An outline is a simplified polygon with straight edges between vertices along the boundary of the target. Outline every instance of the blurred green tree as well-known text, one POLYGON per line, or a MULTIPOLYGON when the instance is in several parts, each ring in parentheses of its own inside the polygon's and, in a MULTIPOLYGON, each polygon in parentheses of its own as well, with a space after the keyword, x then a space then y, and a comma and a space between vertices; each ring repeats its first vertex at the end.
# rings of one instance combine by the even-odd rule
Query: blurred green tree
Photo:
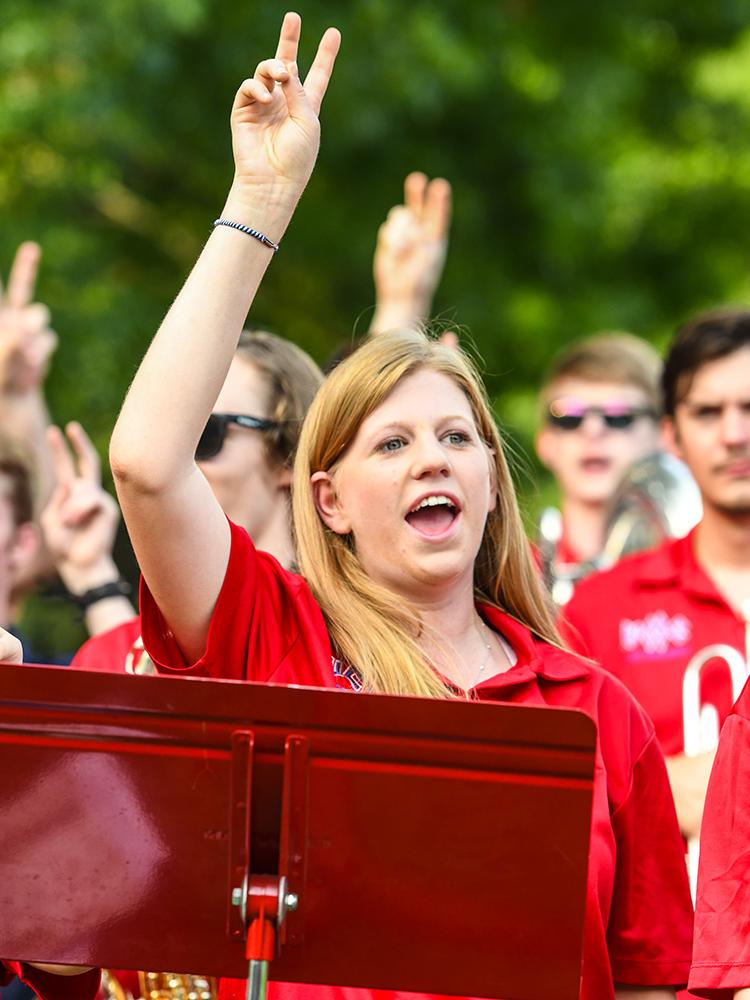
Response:
MULTIPOLYGON (((483 358, 498 413, 521 452, 528 451, 535 418, 534 389, 550 356, 562 343, 601 329, 631 329, 661 346, 682 316, 717 301, 750 299, 746 224, 750 209, 750 0, 690 5, 671 0, 600 5, 578 0, 556 5, 517 0, 496 3, 307 0, 301 9, 304 20, 302 67, 328 22, 341 27, 345 43, 324 110, 322 151, 318 168, 250 318, 294 339, 322 361, 337 343, 366 328, 373 297, 370 270, 376 227, 399 196, 404 175, 413 168, 449 178, 455 187, 455 217, 448 267, 435 309, 467 329, 483 358)), ((136 363, 219 211, 231 172, 228 113, 235 87, 274 46, 283 7, 224 0, 4 0, 0 14, 0 263, 6 266, 21 238, 38 239, 45 251, 39 297, 50 305, 61 340, 48 390, 56 419, 80 418, 102 451, 136 363)), ((539 476, 521 477, 521 489, 535 506, 539 476)))

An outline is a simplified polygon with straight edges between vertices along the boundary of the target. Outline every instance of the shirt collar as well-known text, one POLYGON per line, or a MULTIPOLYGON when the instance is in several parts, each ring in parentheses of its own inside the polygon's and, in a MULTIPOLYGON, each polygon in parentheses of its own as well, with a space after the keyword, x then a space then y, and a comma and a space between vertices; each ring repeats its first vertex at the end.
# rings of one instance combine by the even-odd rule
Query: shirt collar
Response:
POLYGON ((489 678, 481 686, 507 687, 517 684, 526 683, 538 676, 554 682, 564 682, 584 676, 589 672, 586 663, 576 655, 555 647, 533 635, 529 629, 517 620, 494 606, 481 603, 477 606, 480 614, 490 627, 501 633, 512 647, 517 658, 516 664, 508 670, 489 678))
POLYGON ((711 579, 696 560, 694 547, 696 527, 689 534, 681 538, 669 540, 653 550, 649 557, 640 562, 636 578, 636 584, 645 588, 653 587, 678 586, 683 590, 704 598, 725 603, 711 579))

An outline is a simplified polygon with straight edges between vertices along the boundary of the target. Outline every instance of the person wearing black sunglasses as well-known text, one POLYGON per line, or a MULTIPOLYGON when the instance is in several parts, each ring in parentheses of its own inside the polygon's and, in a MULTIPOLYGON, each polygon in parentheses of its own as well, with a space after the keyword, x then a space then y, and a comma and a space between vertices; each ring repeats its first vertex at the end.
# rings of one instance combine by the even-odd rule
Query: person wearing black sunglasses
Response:
MULTIPOLYGON (((295 554, 292 537, 289 494, 293 459, 304 416, 322 380, 322 372, 307 354, 291 342, 266 331, 244 330, 220 393, 200 437, 195 454, 200 469, 228 518, 245 529, 258 547, 274 556, 286 569, 293 567, 295 554)), ((153 667, 142 646, 140 618, 135 618, 89 639, 77 652, 72 663, 75 668, 109 672, 153 673, 153 667)))
POLYGON ((643 340, 628 334, 600 334, 575 343, 554 360, 541 392, 542 417, 535 444, 540 461, 552 472, 558 486, 560 513, 555 519, 545 512, 540 539, 541 562, 557 603, 564 603, 571 595, 573 582, 592 570, 604 545, 608 510, 622 477, 635 462, 660 449, 659 423, 660 399, 658 382, 661 364, 656 352, 643 340))
POLYGON ((287 568, 294 563, 294 549, 291 534, 289 500, 292 461, 303 418, 322 379, 320 371, 309 356, 289 341, 265 332, 244 332, 225 381, 196 448, 196 459, 211 488, 229 519, 243 526, 259 548, 272 554, 287 568))

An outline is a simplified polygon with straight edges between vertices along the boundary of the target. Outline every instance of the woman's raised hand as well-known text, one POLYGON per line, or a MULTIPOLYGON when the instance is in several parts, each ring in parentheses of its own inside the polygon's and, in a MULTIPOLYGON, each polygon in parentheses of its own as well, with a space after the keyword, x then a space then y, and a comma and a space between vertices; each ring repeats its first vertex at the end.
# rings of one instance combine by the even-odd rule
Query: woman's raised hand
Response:
POLYGON ((194 458, 198 440, 227 375, 243 325, 272 254, 267 244, 236 228, 245 227, 279 244, 314 166, 319 146, 319 111, 330 79, 341 39, 335 28, 325 31, 304 84, 300 81, 296 65, 301 25, 299 14, 285 14, 275 58, 260 63, 253 77, 240 85, 230 114, 236 173, 220 219, 238 227, 216 226, 189 277, 164 320, 133 381, 111 438, 110 458, 122 510, 143 576, 188 663, 197 660, 205 649, 209 623, 226 573, 231 543, 228 521, 206 480, 197 470, 194 458))
POLYGON ((237 92, 231 114, 231 122, 235 170, 233 194, 254 203, 259 197, 282 203, 299 198, 313 169, 319 148, 320 128, 318 115, 331 75, 340 43, 339 31, 329 27, 322 37, 314 61, 304 82, 300 80, 296 61, 301 30, 301 17, 291 12, 284 16, 275 58, 260 62, 253 77, 244 81, 237 92))

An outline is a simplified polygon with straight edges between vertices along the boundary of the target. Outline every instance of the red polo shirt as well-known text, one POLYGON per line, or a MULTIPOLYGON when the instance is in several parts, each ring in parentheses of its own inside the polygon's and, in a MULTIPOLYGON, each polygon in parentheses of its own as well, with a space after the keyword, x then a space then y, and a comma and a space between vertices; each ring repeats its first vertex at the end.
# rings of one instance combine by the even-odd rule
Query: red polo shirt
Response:
MULTIPOLYGON (((571 647, 597 661, 625 684, 650 715, 664 754, 670 756, 684 751, 683 682, 686 667, 701 650, 718 643, 727 644, 745 656, 745 622, 726 601, 694 557, 693 533, 684 538, 665 542, 657 548, 624 558, 608 571, 594 575, 581 582, 562 614, 561 628, 571 647)), ((728 714, 735 697, 726 663, 712 658, 701 672, 701 703, 715 706, 719 725, 728 714)))
POLYGON ((690 989, 696 996, 721 1000, 731 1000, 735 990, 750 986, 750 683, 745 688, 724 725, 708 789, 701 833, 701 851, 696 908, 693 962, 690 977, 690 989))
MULTIPOLYGON (((482 700, 574 707, 584 710, 599 724, 581 994, 582 1000, 611 1000, 614 996, 613 981, 640 986, 685 984, 691 948, 692 916, 681 842, 663 761, 650 722, 624 687, 604 672, 533 637, 528 630, 493 607, 479 606, 483 618, 511 644, 518 663, 505 673, 487 679, 473 691, 482 700)), ((245 531, 233 525, 231 551, 225 580, 212 617, 205 652, 195 664, 187 664, 144 583, 140 590, 145 647, 161 672, 329 687, 358 687, 357 674, 334 658, 322 613, 303 578, 285 571, 273 557, 256 551, 245 531)), ((270 1000, 371 1000, 375 991, 271 984, 270 1000)), ((224 997, 244 996, 244 983, 226 980, 221 984, 224 997)), ((387 1000, 397 995, 381 991, 376 995, 387 1000)))

